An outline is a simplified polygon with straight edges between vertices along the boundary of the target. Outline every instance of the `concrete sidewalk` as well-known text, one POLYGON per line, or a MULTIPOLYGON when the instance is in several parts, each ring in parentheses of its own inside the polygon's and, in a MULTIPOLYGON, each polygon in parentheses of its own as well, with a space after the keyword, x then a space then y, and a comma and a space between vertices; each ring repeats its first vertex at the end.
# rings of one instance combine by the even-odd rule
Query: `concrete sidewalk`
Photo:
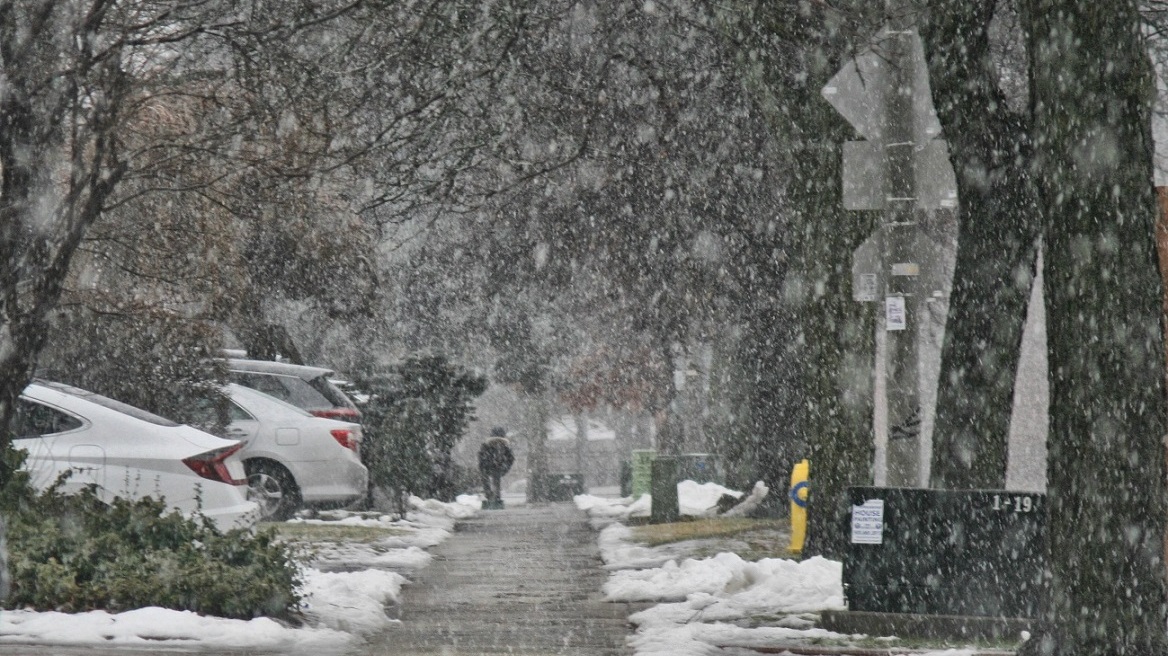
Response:
POLYGON ((600 656, 631 654, 624 641, 630 631, 627 616, 642 607, 602 601, 600 590, 608 575, 602 570, 594 532, 589 527, 583 514, 570 504, 520 506, 485 512, 459 525, 456 533, 434 551, 434 560, 402 591, 401 624, 370 641, 359 654, 434 655, 452 656, 490 654, 600 656))

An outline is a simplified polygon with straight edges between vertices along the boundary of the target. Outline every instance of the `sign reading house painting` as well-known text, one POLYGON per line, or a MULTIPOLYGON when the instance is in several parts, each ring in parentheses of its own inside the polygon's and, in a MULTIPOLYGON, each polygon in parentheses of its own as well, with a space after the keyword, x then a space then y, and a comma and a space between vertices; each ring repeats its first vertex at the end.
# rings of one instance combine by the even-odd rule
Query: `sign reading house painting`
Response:
POLYGON ((853 505, 851 520, 851 543, 856 544, 874 544, 878 545, 883 543, 884 510, 884 499, 868 499, 862 505, 853 505))

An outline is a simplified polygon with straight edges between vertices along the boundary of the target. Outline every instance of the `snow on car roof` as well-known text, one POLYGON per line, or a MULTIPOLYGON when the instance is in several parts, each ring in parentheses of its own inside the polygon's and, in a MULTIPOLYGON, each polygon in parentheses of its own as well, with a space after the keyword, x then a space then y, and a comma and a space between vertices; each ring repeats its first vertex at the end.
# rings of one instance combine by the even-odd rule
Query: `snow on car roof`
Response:
POLYGON ((299 377, 307 380, 321 376, 331 376, 336 372, 326 368, 270 361, 229 358, 227 360, 230 369, 234 371, 240 371, 290 375, 299 377))

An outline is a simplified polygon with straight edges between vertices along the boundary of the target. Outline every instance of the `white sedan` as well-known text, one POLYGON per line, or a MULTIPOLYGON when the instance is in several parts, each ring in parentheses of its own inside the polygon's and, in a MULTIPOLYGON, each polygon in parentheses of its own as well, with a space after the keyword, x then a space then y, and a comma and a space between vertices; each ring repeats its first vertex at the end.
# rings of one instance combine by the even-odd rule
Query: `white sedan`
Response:
POLYGON ((75 387, 40 381, 27 386, 19 400, 13 424, 14 446, 29 453, 24 466, 34 487, 43 490, 53 485, 64 471, 72 472, 62 487, 64 493, 76 492, 88 485, 95 486, 98 497, 108 503, 116 497, 131 499, 149 497, 164 499, 169 506, 189 516, 199 513, 213 520, 221 530, 251 527, 259 518, 259 505, 249 500, 239 442, 220 438, 189 426, 181 425, 126 404, 75 387))
POLYGON ((247 472, 251 498, 259 502, 264 518, 285 519, 303 505, 344 504, 357 500, 366 493, 368 473, 359 456, 362 433, 360 424, 317 417, 302 409, 256 390, 236 384, 229 384, 227 390, 231 405, 227 436, 245 443, 241 453, 247 472))

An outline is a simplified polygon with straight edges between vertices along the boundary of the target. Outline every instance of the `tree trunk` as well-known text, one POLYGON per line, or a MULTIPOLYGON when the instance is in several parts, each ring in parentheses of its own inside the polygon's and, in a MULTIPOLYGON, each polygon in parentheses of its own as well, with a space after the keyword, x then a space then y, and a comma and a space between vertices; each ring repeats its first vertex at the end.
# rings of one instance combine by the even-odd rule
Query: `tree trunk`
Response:
POLYGON ((1000 489, 1005 487, 1010 419, 1021 341, 1035 265, 1038 232, 1037 193, 1029 172, 1032 151, 1025 121, 1011 111, 996 81, 998 76, 990 57, 989 27, 998 0, 932 0, 930 18, 923 31, 933 95, 957 176, 959 207, 958 250, 943 346, 933 441, 931 486, 943 489, 1000 489))
POLYGON ((588 463, 587 451, 588 449, 587 426, 587 416, 586 412, 582 411, 574 415, 574 421, 576 425, 575 456, 575 472, 583 476, 588 463))
POLYGON ((1161 283, 1157 272, 1153 236, 1156 201, 1153 194, 1150 112, 1156 86, 1142 35, 1138 3, 1133 0, 1087 3, 1076 0, 1027 0, 1035 116, 1036 165, 1044 209, 1045 277, 1051 386, 1051 424, 1048 453, 1048 528, 1050 544, 1050 602, 1043 614, 1050 631, 1034 646, 1038 653, 1065 656, 1167 654, 1163 542, 1165 514, 1163 437, 1166 429, 1161 314, 1161 283))
POLYGON ((770 514, 781 516, 786 513, 785 494, 793 464, 803 457, 809 456, 806 433, 801 424, 803 416, 800 410, 805 400, 802 353, 798 349, 797 323, 794 317, 777 308, 762 308, 751 316, 739 357, 749 381, 746 435, 753 442, 742 450, 746 461, 754 465, 756 477, 773 490, 764 505, 770 514))
MULTIPOLYGON (((792 464, 809 453, 812 489, 806 554, 836 554, 844 538, 841 530, 847 486, 872 484, 872 379, 874 316, 872 309, 851 300, 851 254, 875 228, 872 213, 846 213, 842 203, 840 144, 855 134, 823 99, 819 91, 838 69, 846 49, 847 20, 860 22, 883 5, 847 2, 840 7, 829 3, 772 3, 750 4, 750 20, 763 42, 748 55, 758 68, 756 92, 760 111, 766 116, 786 157, 778 164, 790 173, 786 191, 788 225, 782 246, 784 261, 774 261, 769 299, 781 325, 764 323, 751 328, 766 336, 759 340, 759 363, 774 360, 791 362, 794 375, 768 371, 768 377, 782 376, 769 383, 795 416, 792 421, 767 427, 787 434, 790 443, 769 463, 773 500, 785 509, 792 464)), ((755 411, 766 408, 766 387, 755 391, 755 411)), ((755 316, 768 323, 765 312, 755 316)))
MULTIPOLYGON (((58 303, 70 263, 85 230, 100 214, 103 205, 127 169, 119 157, 115 126, 127 90, 126 79, 118 67, 122 53, 113 49, 104 62, 94 61, 90 43, 68 9, 50 3, 33 12, 0 3, 0 54, 5 80, 0 99, 0 452, 11 443, 10 425, 18 396, 30 380, 46 335, 46 316, 58 303), (101 88, 86 87, 86 74, 101 76, 101 88), (61 74, 69 70, 76 78, 61 74)), ((102 24, 106 10, 95 8, 85 24, 92 28, 102 24)), ((7 483, 8 475, 0 468, 0 485, 7 483)))
POLYGON ((526 499, 528 503, 547 501, 548 492, 544 485, 548 472, 546 437, 550 403, 549 399, 550 391, 535 395, 529 392, 525 394, 530 409, 526 437, 528 442, 527 455, 527 476, 526 499))
MULTIPOLYGON (((805 428, 810 447, 810 478, 812 494, 809 509, 808 541, 803 554, 840 558, 848 540, 843 528, 850 509, 846 501, 848 487, 873 484, 874 435, 872 422, 874 406, 875 305, 853 301, 851 270, 853 251, 873 232, 870 217, 849 216, 844 212, 840 185, 841 151, 827 149, 805 154, 803 179, 820 181, 806 186, 808 194, 803 199, 805 215, 818 217, 813 237, 818 248, 807 253, 805 267, 813 288, 823 290, 800 314, 808 361, 803 374, 808 402, 801 409, 803 416, 799 424, 805 428), (834 213, 827 213, 822 207, 840 208, 834 213)), ((826 116, 808 117, 810 124, 830 125, 826 116)), ((785 502, 790 475, 789 468, 784 486, 778 490, 785 502)), ((829 127, 824 126, 822 134, 831 134, 829 127)))

